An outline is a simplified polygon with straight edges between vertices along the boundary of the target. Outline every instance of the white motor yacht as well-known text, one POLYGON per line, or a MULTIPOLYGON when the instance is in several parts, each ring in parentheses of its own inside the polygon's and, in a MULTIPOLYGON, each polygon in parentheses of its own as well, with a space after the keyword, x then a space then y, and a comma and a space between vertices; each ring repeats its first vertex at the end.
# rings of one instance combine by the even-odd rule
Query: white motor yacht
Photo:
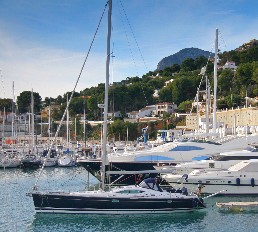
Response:
MULTIPOLYGON (((246 147, 250 143, 257 142, 258 136, 256 135, 250 135, 247 137, 243 136, 235 137, 228 137, 228 141, 219 141, 215 142, 203 141, 189 141, 185 142, 177 141, 166 143, 148 150, 134 151, 122 154, 117 153, 109 154, 107 158, 107 169, 111 171, 120 171, 124 170, 128 171, 151 170, 155 170, 154 166, 170 165, 174 166, 180 163, 189 162, 208 159, 212 156, 224 152, 228 152, 236 150, 240 151, 246 147)), ((81 165, 94 176, 100 180, 101 158, 97 158, 95 159, 81 159, 76 162, 81 165)), ((129 184, 135 184, 135 175, 128 175, 126 174, 122 177, 115 174, 110 175, 111 181, 118 185, 129 184), (117 182, 117 177, 120 180, 117 182)))
POLYGON ((246 160, 238 163, 234 165, 227 170, 214 171, 200 170, 195 170, 188 174, 180 175, 169 174, 162 176, 172 187, 177 188, 182 185, 188 188, 189 190, 198 188, 200 193, 206 194, 210 194, 219 193, 223 195, 258 195, 258 160, 246 160))
POLYGON ((189 173, 194 170, 196 169, 201 170, 211 171, 222 170, 227 170, 227 169, 243 160, 256 159, 258 159, 258 144, 250 144, 246 149, 242 150, 236 150, 228 152, 223 152, 219 154, 213 155, 207 159, 205 160, 199 160, 190 162, 186 162, 180 163, 174 166, 175 165, 163 165, 155 166, 156 171, 157 170, 161 170, 169 172, 171 172, 171 174, 182 174, 189 173))

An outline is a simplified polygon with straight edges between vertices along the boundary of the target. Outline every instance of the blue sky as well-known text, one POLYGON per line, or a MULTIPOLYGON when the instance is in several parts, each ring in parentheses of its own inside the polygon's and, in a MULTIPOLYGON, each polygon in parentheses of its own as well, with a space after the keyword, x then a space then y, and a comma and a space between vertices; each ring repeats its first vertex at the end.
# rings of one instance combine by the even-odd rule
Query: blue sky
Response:
MULTIPOLYGON (((14 82, 15 93, 16 97, 23 91, 33 90, 41 95, 43 99, 47 97, 56 97, 68 91, 72 91, 78 76, 106 2, 102 0, 0 0, 0 84, 0 98, 12 98, 12 83, 14 82)), ((234 49, 254 38, 258 39, 258 1, 244 0, 144 0, 113 0, 113 13, 112 48, 114 57, 111 62, 111 81, 119 81, 134 76, 141 76, 149 71, 155 70, 159 61, 163 58, 175 53, 184 48, 196 47, 208 51, 214 51, 215 28, 219 28, 219 47, 222 51, 234 49)), ((106 12, 76 91, 80 91, 86 88, 105 82, 105 73, 107 18, 106 12)))

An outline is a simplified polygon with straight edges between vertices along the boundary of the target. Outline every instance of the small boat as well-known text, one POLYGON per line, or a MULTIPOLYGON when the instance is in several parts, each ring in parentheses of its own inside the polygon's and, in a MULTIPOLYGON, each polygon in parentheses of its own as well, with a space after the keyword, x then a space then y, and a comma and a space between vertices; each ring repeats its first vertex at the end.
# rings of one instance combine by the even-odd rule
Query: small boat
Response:
POLYGON ((44 162, 44 166, 47 167, 53 167, 57 165, 58 161, 57 153, 55 149, 51 149, 50 154, 49 158, 48 156, 47 158, 48 150, 44 150, 42 155, 41 159, 42 165, 44 162))
POLYGON ((20 166, 21 165, 21 161, 16 155, 12 156, 11 155, 7 155, 3 157, 1 157, 0 162, 0 168, 15 168, 20 166))
POLYGON ((40 158, 36 155, 32 154, 27 154, 22 160, 21 158, 21 163, 23 168, 39 168, 41 166, 42 162, 40 158))
POLYGON ((72 156, 68 154, 66 154, 62 155, 62 156, 58 158, 58 166, 61 167, 71 167, 75 166, 76 162, 76 160, 72 156))
POLYGON ((236 212, 241 212, 249 210, 253 211, 254 210, 258 210, 258 202, 230 202, 222 203, 216 202, 216 206, 221 209, 224 210, 236 212))

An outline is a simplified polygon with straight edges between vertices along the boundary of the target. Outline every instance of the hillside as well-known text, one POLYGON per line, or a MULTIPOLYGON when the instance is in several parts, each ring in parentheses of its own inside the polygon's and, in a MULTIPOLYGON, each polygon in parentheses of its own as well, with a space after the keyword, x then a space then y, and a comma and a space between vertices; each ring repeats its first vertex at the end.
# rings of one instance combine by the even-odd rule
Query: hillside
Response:
POLYGON ((185 48, 174 54, 164 58, 159 62, 157 66, 157 70, 162 70, 167 67, 171 67, 173 64, 177 64, 181 65, 184 60, 188 58, 190 58, 194 59, 200 56, 203 56, 207 58, 211 56, 214 56, 214 54, 210 55, 211 53, 207 51, 202 50, 197 48, 185 48))

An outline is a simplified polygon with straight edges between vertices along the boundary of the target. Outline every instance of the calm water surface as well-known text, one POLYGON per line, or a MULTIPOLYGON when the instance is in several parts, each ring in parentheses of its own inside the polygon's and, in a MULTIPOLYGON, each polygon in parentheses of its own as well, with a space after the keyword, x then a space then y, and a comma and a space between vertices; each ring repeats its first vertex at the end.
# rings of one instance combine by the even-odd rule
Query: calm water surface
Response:
MULTIPOLYGON (((191 231, 196 231, 200 232, 205 231, 242 231, 258 232, 258 211, 248 212, 225 212, 219 211, 215 204, 216 201, 222 202, 233 201, 258 201, 258 197, 214 197, 206 200, 207 204, 207 209, 200 211, 167 215, 146 215, 126 216, 122 215, 104 216, 97 215, 93 216, 81 215, 47 215, 35 213, 32 198, 25 195, 30 191, 36 180, 39 172, 35 170, 10 169, 6 170, 0 169, 0 231, 16 231, 20 232, 27 231, 47 232, 48 231, 64 232, 95 231, 108 232, 114 231, 118 232, 129 231, 178 231, 182 232, 191 231)), ((88 173, 81 167, 73 168, 46 168, 43 172, 38 184, 40 189, 75 191, 84 190, 87 186, 88 173)), ((97 183, 95 177, 89 176, 89 184, 93 186, 97 183)))

